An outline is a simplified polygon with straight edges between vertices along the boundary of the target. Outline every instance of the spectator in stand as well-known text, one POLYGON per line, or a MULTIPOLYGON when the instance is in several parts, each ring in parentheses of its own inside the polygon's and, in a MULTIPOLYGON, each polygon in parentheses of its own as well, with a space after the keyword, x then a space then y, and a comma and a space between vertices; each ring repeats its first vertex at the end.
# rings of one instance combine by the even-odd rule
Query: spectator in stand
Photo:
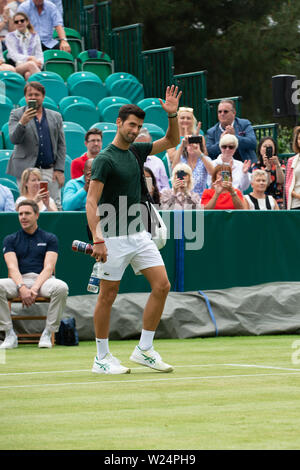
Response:
POLYGON ((39 212, 50 211, 58 211, 57 207, 54 201, 50 196, 49 191, 45 191, 45 189, 40 186, 41 179, 41 175, 40 171, 36 168, 29 168, 24 170, 21 177, 21 183, 20 196, 16 202, 16 207, 22 201, 26 199, 32 200, 36 202, 39 208, 39 212))
POLYGON ((231 134, 237 137, 239 144, 234 155, 235 160, 248 161, 256 162, 256 147, 257 143, 255 133, 249 120, 236 117, 236 112, 234 100, 221 100, 218 106, 218 118, 219 122, 209 129, 208 129, 206 137, 206 143, 209 156, 213 159, 217 158, 220 153, 220 138, 227 134, 231 134))
POLYGON ((7 14, 9 23, 8 28, 8 29, 10 32, 16 30, 15 25, 13 21, 13 17, 16 13, 18 8, 24 1, 25 0, 8 0, 7 3, 7 5, 5 7, 5 11, 7 14))
POLYGON ((7 58, 12 65, 16 67, 16 72, 24 76, 25 80, 35 73, 38 73, 42 68, 44 60, 40 39, 38 35, 34 30, 26 14, 24 13, 18 13, 12 18, 16 27, 15 31, 8 33, 6 41, 8 52, 7 58))
MULTIPOLYGON (((203 131, 201 131, 201 122, 197 122, 194 112, 193 108, 182 106, 184 107, 179 107, 178 112, 178 124, 180 133, 180 137, 181 143, 185 136, 190 135, 198 135, 200 134, 204 135, 203 131)), ((171 163, 170 167, 172 170, 173 159, 175 155, 176 149, 178 149, 178 145, 176 148, 172 148, 167 151, 167 154, 169 158, 170 163, 171 163)))
POLYGON ((58 10, 61 15, 62 19, 63 17, 63 7, 62 0, 50 0, 55 6, 56 4, 56 6, 58 10))
POLYGON ((12 110, 9 120, 9 136, 11 141, 14 145, 14 149, 7 166, 7 173, 16 177, 19 187, 22 173, 25 169, 35 167, 41 170, 42 179, 48 181, 50 194, 59 209, 61 209, 61 188, 64 184, 65 179, 64 176, 66 149, 62 118, 58 112, 43 107, 43 103, 45 96, 45 87, 38 82, 31 81, 26 83, 24 90, 26 105, 22 107, 12 110), (28 106, 29 101, 36 101, 36 109, 28 106))
POLYGON ((70 46, 67 40, 63 24, 63 19, 56 5, 48 0, 25 0, 18 8, 18 12, 25 12, 29 18, 32 25, 39 35, 42 43, 43 50, 52 49, 59 49, 67 52, 71 52, 70 46), (54 29, 56 30, 59 40, 53 38, 53 33, 54 29))
POLYGON ((248 194, 244 196, 245 204, 246 209, 255 210, 278 210, 279 208, 275 198, 265 193, 268 185, 268 174, 263 170, 258 169, 252 173, 251 183, 253 190, 248 194))
POLYGON ((296 152, 294 156, 289 158, 287 164, 284 191, 285 202, 284 207, 289 210, 300 210, 300 126, 296 126, 293 131, 293 151, 296 152))
POLYGON ((78 178, 83 176, 85 163, 89 159, 94 159, 98 155, 102 148, 102 131, 96 128, 90 128, 85 135, 85 145, 88 151, 81 156, 72 160, 71 167, 71 178, 78 178))
POLYGON ((172 188, 162 190, 160 197, 161 203, 161 209, 166 210, 197 209, 201 209, 201 200, 199 194, 193 191, 194 183, 193 175, 190 166, 184 163, 179 163, 174 168, 172 174, 172 188))
POLYGON ((0 185, 0 212, 15 212, 15 207, 14 198, 12 193, 9 188, 1 184, 0 185))
POLYGON ((273 196, 276 200, 281 209, 283 205, 283 189, 285 176, 284 173, 285 167, 281 164, 277 155, 278 152, 276 143, 274 139, 270 137, 265 137, 260 140, 257 151, 258 159, 256 163, 252 165, 252 170, 262 169, 266 171, 269 177, 266 192, 266 194, 273 196))
POLYGON ((209 174, 212 175, 214 168, 211 162, 211 159, 204 154, 206 148, 205 144, 205 140, 204 136, 197 136, 201 139, 201 143, 189 143, 189 139, 194 136, 189 135, 184 137, 181 142, 176 151, 172 164, 173 168, 180 162, 184 163, 190 166, 192 170, 193 178, 195 185, 193 191, 197 193, 201 196, 207 184, 207 179, 209 174))
POLYGON ((212 177, 212 189, 205 189, 202 195, 201 203, 206 210, 213 209, 223 210, 236 209, 245 209, 245 205, 243 196, 240 190, 236 189, 232 186, 232 172, 230 166, 222 164, 215 167, 212 177))
MULTIPOLYGON (((216 159, 211 161, 214 167, 218 165, 226 164, 230 165, 232 172, 232 185, 238 189, 242 192, 247 190, 250 185, 250 175, 249 170, 251 166, 251 160, 242 162, 233 158, 233 157, 238 147, 239 142, 235 135, 231 134, 226 134, 221 137, 219 145, 221 149, 221 153, 216 159)), ((208 181, 208 186, 212 185, 211 184, 211 180, 209 176, 208 181)))
POLYGON ((66 184, 64 188, 63 195, 63 211, 85 211, 86 202, 90 181, 92 164, 94 159, 90 158, 84 163, 84 174, 78 178, 69 180, 66 184))
POLYGON ((6 48, 5 41, 7 33, 8 35, 9 29, 9 12, 7 9, 7 0, 0 0, 0 38, 2 46, 2 49, 5 50, 6 48))
POLYGON ((152 197, 154 204, 158 205, 159 207, 160 203, 160 193, 157 184, 156 178, 152 170, 144 165, 144 173, 147 187, 149 192, 152 197))
POLYGON ((6 63, 4 59, 3 54, 1 42, 0 40, 0 71, 9 71, 16 72, 15 67, 10 64, 6 63))
POLYGON ((11 315, 7 300, 20 295, 24 307, 29 307, 35 303, 37 296, 51 297, 47 314, 46 326, 43 332, 38 345, 41 348, 52 348, 51 333, 58 331, 62 315, 65 307, 68 294, 68 287, 65 282, 55 278, 54 273, 58 255, 58 241, 55 235, 40 229, 38 225, 39 210, 37 204, 30 200, 23 200, 17 208, 21 229, 16 232, 5 237, 3 241, 3 248, 4 258, 8 271, 8 278, 0 280, 0 330, 5 332, 5 341, 0 345, 0 349, 12 349, 18 347, 18 339, 13 329, 11 315))
MULTIPOLYGON (((144 166, 150 169, 154 174, 159 192, 161 192, 163 188, 168 188, 170 187, 168 178, 165 167, 161 159, 154 155, 148 155, 145 162, 144 166)), ((135 140, 135 142, 147 142, 152 143, 152 138, 150 134, 146 128, 142 128, 139 134, 135 140)))

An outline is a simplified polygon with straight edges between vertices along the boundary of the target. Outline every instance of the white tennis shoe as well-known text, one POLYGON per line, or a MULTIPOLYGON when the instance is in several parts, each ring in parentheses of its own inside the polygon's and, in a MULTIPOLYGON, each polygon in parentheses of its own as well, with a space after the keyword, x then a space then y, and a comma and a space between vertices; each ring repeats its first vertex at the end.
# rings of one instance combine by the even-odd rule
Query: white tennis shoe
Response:
POLYGON ((99 360, 97 356, 95 357, 94 362, 92 369, 92 372, 100 374, 123 374, 130 373, 130 369, 121 365, 120 361, 116 358, 110 353, 107 353, 105 357, 103 359, 99 360))
POLYGON ((153 347, 146 351, 140 349, 140 347, 136 346, 130 358, 130 360, 137 363, 150 368, 163 372, 172 372, 174 367, 164 362, 158 352, 155 351, 153 347))

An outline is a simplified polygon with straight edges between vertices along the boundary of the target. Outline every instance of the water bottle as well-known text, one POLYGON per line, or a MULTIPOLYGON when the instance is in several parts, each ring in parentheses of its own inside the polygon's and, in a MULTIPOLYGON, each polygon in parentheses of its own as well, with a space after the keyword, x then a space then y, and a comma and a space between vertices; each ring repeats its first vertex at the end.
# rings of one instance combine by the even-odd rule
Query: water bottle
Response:
POLYGON ((86 243, 78 240, 74 240, 72 243, 72 250, 76 252, 79 252, 87 254, 92 254, 93 250, 93 246, 89 243, 86 243))
POLYGON ((99 292, 100 278, 100 262, 96 262, 93 267, 93 268, 89 282, 87 287, 87 291, 93 293, 97 293, 99 292))

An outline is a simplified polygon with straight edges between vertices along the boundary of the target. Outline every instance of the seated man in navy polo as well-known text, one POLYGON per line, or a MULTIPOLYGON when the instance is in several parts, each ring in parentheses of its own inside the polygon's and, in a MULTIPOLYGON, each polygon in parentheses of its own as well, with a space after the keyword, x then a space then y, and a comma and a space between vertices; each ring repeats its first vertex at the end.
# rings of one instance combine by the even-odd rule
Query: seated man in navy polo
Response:
POLYGON ((252 126, 249 120, 236 117, 236 112, 234 100, 227 100, 225 99, 220 101, 218 108, 218 118, 219 122, 209 129, 207 130, 206 139, 206 145, 209 157, 215 159, 222 153, 219 144, 220 138, 227 134, 232 134, 236 136, 238 140, 238 146, 233 158, 240 161, 251 160, 251 162, 256 162, 257 160, 256 152, 257 140, 252 126))
POLYGON ((20 295, 24 307, 29 307, 35 303, 37 296, 51 297, 47 314, 46 326, 39 341, 39 347, 52 348, 51 338, 52 333, 58 331, 62 315, 65 307, 68 294, 68 287, 66 283, 55 278, 54 273, 56 263, 58 256, 58 240, 54 234, 42 230, 38 227, 39 207, 33 200, 24 200, 18 204, 17 208, 21 230, 5 237, 3 241, 3 249, 4 257, 8 270, 8 278, 0 280, 0 331, 5 331, 5 339, 0 348, 5 349, 10 349, 18 347, 18 340, 12 326, 11 316, 7 300, 20 295))

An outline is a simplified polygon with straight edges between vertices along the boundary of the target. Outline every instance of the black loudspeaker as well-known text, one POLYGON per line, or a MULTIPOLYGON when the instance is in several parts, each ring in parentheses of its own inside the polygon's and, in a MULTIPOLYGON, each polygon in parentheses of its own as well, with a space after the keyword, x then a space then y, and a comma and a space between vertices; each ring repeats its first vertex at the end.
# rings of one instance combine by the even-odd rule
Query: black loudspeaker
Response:
POLYGON ((297 77, 293 75, 277 75, 272 77, 273 106, 273 113, 274 117, 282 117, 297 116, 298 114, 299 95, 297 91, 298 86, 296 82, 297 77))

